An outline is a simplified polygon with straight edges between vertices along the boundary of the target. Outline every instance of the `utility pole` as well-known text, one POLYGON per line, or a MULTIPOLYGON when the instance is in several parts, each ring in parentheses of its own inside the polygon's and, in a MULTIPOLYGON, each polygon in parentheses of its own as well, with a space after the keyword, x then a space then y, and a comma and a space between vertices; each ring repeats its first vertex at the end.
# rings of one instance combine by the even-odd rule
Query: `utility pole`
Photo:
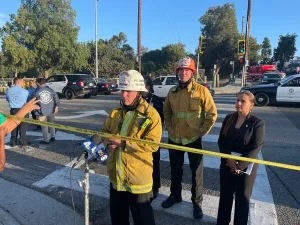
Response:
POLYGON ((246 43, 245 52, 245 62, 243 70, 242 83, 243 86, 245 86, 246 77, 245 77, 247 69, 246 69, 249 64, 249 57, 248 59, 249 53, 249 48, 250 32, 251 16, 252 4, 252 0, 248 0, 247 18, 246 25, 246 32, 245 39, 246 43))
MULTIPOLYGON (((198 43, 199 41, 198 47, 197 56, 197 65, 196 69, 197 77, 198 75, 199 68, 200 58, 201 45, 200 41, 201 42, 199 37, 198 43)), ((198 80, 198 76, 197 78, 198 80)))
POLYGON ((142 68, 141 63, 141 22, 142 6, 142 0, 138 0, 138 33, 137 31, 138 35, 137 51, 138 71, 141 73, 142 68))
POLYGON ((244 31, 243 33, 244 29, 244 18, 246 17, 242 16, 242 28, 241 32, 243 35, 244 31))
POLYGON ((97 7, 98 9, 97 4, 98 0, 95 0, 95 62, 96 70, 95 77, 98 78, 98 34, 97 36, 98 31, 97 26, 98 26, 97 23, 97 7))

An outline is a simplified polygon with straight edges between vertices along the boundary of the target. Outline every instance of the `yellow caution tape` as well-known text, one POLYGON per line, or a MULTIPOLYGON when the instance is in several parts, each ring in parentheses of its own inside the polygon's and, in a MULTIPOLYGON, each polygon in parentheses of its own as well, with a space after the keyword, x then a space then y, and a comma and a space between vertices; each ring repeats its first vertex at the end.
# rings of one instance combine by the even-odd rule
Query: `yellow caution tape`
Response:
POLYGON ((159 147, 167 149, 171 149, 188 152, 199 154, 207 155, 217 157, 231 159, 253 163, 261 164, 266 165, 282 168, 293 170, 300 171, 300 166, 298 166, 268 161, 256 159, 244 157, 231 155, 212 151, 181 146, 164 143, 158 143, 151 141, 134 138, 118 135, 100 132, 95 131, 86 129, 78 128, 65 125, 58 124, 46 122, 42 122, 40 121, 27 118, 20 118, 16 116, 3 114, 5 117, 20 120, 27 123, 38 125, 51 127, 62 130, 75 132, 85 134, 91 135, 96 134, 104 138, 111 139, 119 139, 127 141, 141 143, 159 147))

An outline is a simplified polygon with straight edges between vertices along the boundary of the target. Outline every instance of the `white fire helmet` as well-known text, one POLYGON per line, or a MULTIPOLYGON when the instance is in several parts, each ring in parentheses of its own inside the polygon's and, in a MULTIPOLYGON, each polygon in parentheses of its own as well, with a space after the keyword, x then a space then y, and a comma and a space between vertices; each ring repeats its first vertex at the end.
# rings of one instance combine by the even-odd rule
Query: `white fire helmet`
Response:
POLYGON ((119 74, 119 88, 120 90, 129 91, 148 92, 148 91, 145 87, 144 79, 143 77, 138 71, 134 70, 127 70, 129 71, 124 71, 119 74))

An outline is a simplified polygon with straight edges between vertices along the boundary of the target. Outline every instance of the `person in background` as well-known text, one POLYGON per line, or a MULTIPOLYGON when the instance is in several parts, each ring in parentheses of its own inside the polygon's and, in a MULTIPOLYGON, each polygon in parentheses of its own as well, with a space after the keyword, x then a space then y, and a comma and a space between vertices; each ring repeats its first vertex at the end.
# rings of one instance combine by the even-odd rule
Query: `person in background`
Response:
MULTIPOLYGON (((202 137, 210 131, 217 118, 217 110, 213 99, 208 89, 195 81, 194 76, 196 72, 194 60, 188 56, 180 59, 177 64, 176 73, 179 84, 171 88, 164 103, 164 110, 163 108, 166 129, 167 129, 169 137, 168 143, 180 146, 184 146, 198 149, 202 149, 202 137)), ((191 153, 188 152, 189 163, 192 174, 192 181, 191 198, 193 205, 193 217, 200 220, 203 216, 202 206, 203 196, 203 154, 191 153)), ((170 148, 169 153, 171 172, 171 194, 162 204, 162 208, 169 208, 175 204, 182 201, 181 190, 182 192, 182 182, 184 158, 185 151, 171 150, 170 148)))
MULTIPOLYGON (((33 97, 34 99, 35 90, 36 92, 37 88, 36 80, 31 80, 30 79, 29 84, 28 93, 29 91, 28 101, 32 99, 33 97)), ((37 120, 37 117, 35 111, 33 111, 31 112, 32 118, 32 119, 37 120)), ((41 128, 41 126, 40 125, 36 125, 36 128, 33 130, 40 130, 41 128)))
MULTIPOLYGON (((40 106, 40 110, 36 111, 37 116, 40 122, 54 122, 55 118, 55 114, 59 113, 58 112, 58 109, 60 102, 59 98, 56 92, 47 86, 46 85, 46 80, 43 78, 38 78, 37 81, 37 85, 38 87, 34 93, 34 97, 41 101, 39 102, 40 106)), ((42 126, 42 131, 44 140, 39 143, 47 145, 51 142, 55 142, 55 128, 50 127, 46 126, 42 126), (48 133, 49 131, 50 133, 50 138, 49 140, 48 133)))
MULTIPOLYGON (((10 115, 14 115, 26 104, 27 100, 29 94, 28 91, 23 88, 24 84, 24 79, 21 77, 17 77, 15 78, 14 79, 14 86, 13 86, 7 90, 6 95, 6 100, 8 101, 10 109, 10 115)), ((18 133, 20 136, 20 143, 22 147, 26 147, 28 144, 26 139, 26 135, 27 123, 22 123, 14 129, 11 133, 11 135, 10 146, 13 147, 17 145, 17 143, 18 133)), ((29 115, 25 115, 25 117, 29 118, 29 115)))
POLYGON ((13 86, 13 82, 11 81, 12 82, 8 82, 7 86, 8 84, 8 88, 9 88, 13 86))
MULTIPOLYGON (((151 204, 153 180, 152 181, 153 165, 153 160, 152 153, 158 150, 158 146, 116 139, 104 140, 109 157, 107 161, 107 170, 110 182, 110 212, 112 225, 129 225, 129 208, 135 225, 155 225, 154 214, 151 204)), ((120 106, 112 111, 104 124, 102 132, 113 134, 118 134, 124 136, 156 142, 160 142, 162 133, 162 126, 160 116, 156 110, 142 98, 141 93, 146 91, 143 76, 136 70, 122 71, 119 77, 119 87, 121 91, 121 96, 120 106)))
POLYGON ((29 86, 28 90, 29 94, 28 100, 30 100, 30 98, 33 98, 33 94, 37 88, 36 80, 30 80, 29 82, 29 86))
MULTIPOLYGON (((156 109, 159 114, 161 119, 162 125, 162 127, 164 122, 163 109, 163 103, 162 99, 157 96, 153 94, 154 92, 152 79, 149 77, 144 77, 145 82, 145 86, 148 91, 149 92, 143 92, 142 94, 144 99, 151 105, 156 109)), ((160 172, 160 147, 157 152, 153 152, 152 157, 153 155, 153 189, 152 187, 153 194, 153 198, 150 200, 154 200, 157 196, 159 192, 159 188, 161 187, 160 172)))
MULTIPOLYGON (((8 118, 8 119, 3 115, 0 112, 0 172, 2 172, 4 168, 6 162, 5 145, 5 136, 17 127, 21 122, 22 121, 12 118, 8 118)), ((32 100, 25 104, 15 115, 16 116, 22 118, 26 116, 27 114, 33 110, 39 109, 39 106, 37 105, 38 101, 39 100, 33 99, 32 100)))
MULTIPOLYGON (((256 159, 264 143, 265 131, 265 122, 251 113, 251 109, 253 108, 255 98, 253 94, 247 90, 238 94, 235 105, 236 111, 233 113, 226 116, 223 122, 220 132, 218 143, 220 152, 222 153, 238 155, 245 157, 256 159)), ((218 214, 217 225, 229 224, 231 220, 231 215, 233 200, 233 196, 235 193, 235 201, 234 224, 237 225, 247 225, 248 221, 250 199, 258 168, 258 164, 249 164, 251 163, 222 158, 220 168, 220 196, 218 214), (248 167, 252 168, 249 175, 245 173, 248 167)))

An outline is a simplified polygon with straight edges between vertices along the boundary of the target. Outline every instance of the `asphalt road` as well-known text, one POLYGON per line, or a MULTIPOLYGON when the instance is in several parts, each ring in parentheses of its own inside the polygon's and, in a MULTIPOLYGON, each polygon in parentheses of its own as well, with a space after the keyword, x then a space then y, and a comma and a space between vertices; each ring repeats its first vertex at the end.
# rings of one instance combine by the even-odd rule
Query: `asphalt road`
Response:
MULTIPOLYGON (((17 149, 7 149, 7 156, 8 162, 5 170, 0 177, 44 193, 67 205, 72 206, 72 201, 70 194, 69 180, 71 175, 65 166, 82 152, 78 143, 88 136, 58 131, 56 136, 58 140, 49 146, 39 146, 40 131, 32 132, 33 127, 29 126, 28 139, 32 141, 35 146, 33 150, 28 152, 17 149)), ((266 142, 263 148, 262 153, 264 160, 300 165, 300 144, 299 140, 300 132, 299 107, 281 106, 269 106, 271 107, 254 108, 254 113, 265 120, 267 125, 266 136, 266 142)), ((270 188, 270 192, 264 185, 264 180, 257 179, 257 184, 262 193, 252 195, 255 201, 270 195, 275 207, 277 223, 265 223, 261 220, 260 224, 295 224, 300 221, 300 194, 299 189, 300 183, 299 172, 273 167, 266 167, 268 184, 270 188)), ((87 99, 77 99, 71 100, 61 99, 61 106, 57 119, 57 123, 93 130, 100 130, 103 122, 106 118, 105 112, 109 113, 114 108, 119 105, 119 95, 98 96, 87 99)), ((106 190, 92 188, 90 202, 92 224, 109 224, 108 200, 105 196, 106 190)), ((182 216, 179 211, 175 216, 173 211, 162 211, 158 204, 158 200, 154 208, 158 224, 213 224, 215 219, 215 210, 200 223, 186 216, 182 216)), ((219 196, 219 173, 218 166, 214 167, 207 162, 204 173, 204 193, 212 199, 219 196)), ((76 183, 78 172, 82 175, 82 171, 75 170, 72 176, 76 211, 83 215, 84 209, 82 192, 76 183)), ((235 97, 228 95, 214 97, 221 114, 227 114, 232 111, 235 97)), ((92 187, 103 187, 98 182, 107 175, 105 166, 94 162, 90 166, 96 175, 91 175, 92 187)), ((168 161, 161 160, 162 186, 170 187, 170 170, 168 161)), ((184 167, 183 190, 188 194, 191 186, 189 167, 187 163, 184 167)), ((208 139, 204 144, 204 148, 214 151, 218 151, 217 143, 208 139)), ((7 113, 8 109, 5 99, 1 95, 0 100, 0 109, 7 113)), ((211 137, 217 137, 220 128, 214 127, 210 133, 211 137)), ((254 204, 253 212, 260 214, 263 209, 254 204)), ((223 119, 221 118, 216 122, 221 123, 223 119)), ((187 203, 190 197, 186 196, 187 203)), ((253 222, 250 224, 259 224, 253 222)), ((167 140, 166 136, 163 141, 167 140)))

